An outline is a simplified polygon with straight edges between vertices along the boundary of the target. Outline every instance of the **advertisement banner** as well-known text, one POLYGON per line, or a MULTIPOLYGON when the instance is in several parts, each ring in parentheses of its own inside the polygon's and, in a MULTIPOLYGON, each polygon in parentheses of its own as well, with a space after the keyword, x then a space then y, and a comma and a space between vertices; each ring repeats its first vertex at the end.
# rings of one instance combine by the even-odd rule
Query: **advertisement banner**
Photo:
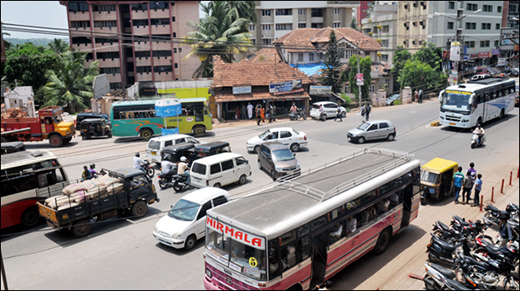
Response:
POLYGON ((233 86, 233 94, 247 94, 252 92, 251 86, 233 86))
POLYGON ((155 105, 156 116, 161 117, 166 117, 177 116, 181 114, 182 113, 182 109, 180 100, 175 98, 169 98, 167 99, 162 99, 157 101, 155 105))
POLYGON ((493 49, 492 51, 492 55, 500 55, 500 50, 498 49, 493 49))
POLYGON ((303 91, 302 83, 302 79, 298 79, 300 80, 295 80, 278 83, 273 83, 269 85, 269 92, 275 95, 284 94, 303 91))
POLYGON ((317 95, 330 94, 331 92, 331 86, 310 86, 309 93, 309 94, 313 95, 317 95))
POLYGON ((459 57, 461 56, 460 49, 460 43, 458 42, 453 42, 451 43, 450 56, 450 60, 453 61, 460 61, 461 58, 459 57))
POLYGON ((356 84, 359 86, 363 86, 363 75, 362 73, 358 73, 357 75, 356 73, 356 84))
POLYGON ((490 52, 483 52, 478 54, 478 58, 489 58, 490 56, 490 52))

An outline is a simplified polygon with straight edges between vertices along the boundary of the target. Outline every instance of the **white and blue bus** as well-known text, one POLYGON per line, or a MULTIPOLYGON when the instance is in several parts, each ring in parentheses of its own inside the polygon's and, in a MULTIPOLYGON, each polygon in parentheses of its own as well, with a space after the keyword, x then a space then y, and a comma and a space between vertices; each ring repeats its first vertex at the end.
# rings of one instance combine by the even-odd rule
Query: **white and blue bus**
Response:
POLYGON ((440 92, 439 96, 440 108, 440 124, 453 127, 466 128, 471 128, 495 118, 502 118, 508 113, 513 110, 515 101, 515 81, 498 78, 488 78, 457 85, 451 86, 440 92))

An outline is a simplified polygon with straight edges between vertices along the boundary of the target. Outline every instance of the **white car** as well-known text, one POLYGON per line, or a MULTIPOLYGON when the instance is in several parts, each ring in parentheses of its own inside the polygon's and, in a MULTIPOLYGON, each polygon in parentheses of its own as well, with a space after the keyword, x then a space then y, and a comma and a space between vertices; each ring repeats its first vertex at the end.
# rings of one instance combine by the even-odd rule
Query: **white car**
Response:
POLYGON ((197 144, 202 143, 194 138, 188 135, 182 134, 173 134, 169 135, 152 138, 149 140, 146 151, 147 153, 147 158, 156 163, 160 163, 162 158, 161 152, 164 147, 176 144, 185 143, 190 143, 197 144))
MULTIPOLYGON (((320 115, 319 108, 320 104, 324 107, 324 111, 325 119, 329 118, 333 118, 336 117, 338 104, 334 102, 328 101, 323 101, 321 102, 317 102, 312 105, 310 112, 310 116, 315 119, 318 119, 320 115)), ((345 107, 340 106, 340 110, 342 118, 345 118, 347 112, 345 108, 345 107)))
POLYGON ((205 234, 206 211, 219 205, 227 203, 230 199, 230 194, 223 189, 211 187, 206 187, 185 195, 173 206, 169 212, 156 223, 153 232, 153 236, 161 243, 178 249, 183 248, 190 251, 196 244, 197 240, 203 238, 205 234))
POLYGON ((246 144, 248 151, 258 153, 260 146, 263 142, 270 141, 275 141, 283 144, 287 146, 294 152, 298 151, 302 146, 306 146, 308 142, 306 136, 304 132, 299 132, 291 128, 287 127, 282 127, 276 128, 269 129, 263 133, 248 140, 246 144))

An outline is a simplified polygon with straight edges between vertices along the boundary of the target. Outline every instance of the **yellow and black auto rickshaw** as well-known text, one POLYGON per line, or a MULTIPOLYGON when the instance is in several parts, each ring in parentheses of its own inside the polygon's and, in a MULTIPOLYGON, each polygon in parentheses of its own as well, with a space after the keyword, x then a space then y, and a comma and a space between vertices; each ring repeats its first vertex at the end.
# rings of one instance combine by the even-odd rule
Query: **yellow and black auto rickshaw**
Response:
POLYGON ((428 199, 442 200, 445 196, 454 195, 452 187, 452 181, 454 173, 457 172, 458 166, 457 162, 452 161, 440 158, 435 158, 422 166, 421 177, 421 188, 422 192, 421 197, 421 204, 424 205, 428 199))
POLYGON ((91 118, 82 120, 79 127, 81 135, 83 140, 92 138, 90 137, 106 136, 110 139, 112 136, 111 129, 109 125, 104 118, 91 118))

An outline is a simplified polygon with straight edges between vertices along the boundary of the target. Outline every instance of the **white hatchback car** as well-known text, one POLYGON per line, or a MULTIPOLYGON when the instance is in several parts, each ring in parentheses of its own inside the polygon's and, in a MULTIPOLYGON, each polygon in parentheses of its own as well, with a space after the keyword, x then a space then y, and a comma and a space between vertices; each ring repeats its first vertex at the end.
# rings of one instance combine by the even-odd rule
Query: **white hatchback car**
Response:
POLYGON ((211 187, 205 187, 185 195, 173 206, 169 212, 156 223, 153 231, 153 235, 159 242, 171 247, 179 249, 184 248, 188 250, 192 249, 196 244, 197 240, 203 238, 205 234, 206 211, 219 205, 227 203, 230 199, 230 194, 223 189, 211 187))
MULTIPOLYGON (((320 102, 317 102, 312 105, 310 112, 310 116, 315 119, 318 119, 320 114, 319 111, 319 107, 320 105, 324 106, 324 111, 325 119, 329 118, 333 118, 336 117, 338 104, 334 102, 328 101, 324 101, 320 102)), ((347 112, 345 108, 345 107, 340 106, 340 110, 342 118, 345 118, 347 112)))
POLYGON ((167 146, 183 143, 190 143, 197 144, 202 143, 194 138, 188 135, 182 134, 173 134, 169 135, 152 138, 149 140, 146 151, 147 153, 147 158, 156 163, 160 163, 162 155, 161 154, 162 149, 167 146))
POLYGON ((299 132, 289 127, 281 127, 279 128, 275 128, 269 129, 263 133, 248 140, 246 144, 248 151, 258 153, 260 146, 263 142, 270 141, 278 142, 283 144, 287 146, 294 152, 298 151, 302 146, 306 146, 308 142, 306 136, 304 132, 299 132))

